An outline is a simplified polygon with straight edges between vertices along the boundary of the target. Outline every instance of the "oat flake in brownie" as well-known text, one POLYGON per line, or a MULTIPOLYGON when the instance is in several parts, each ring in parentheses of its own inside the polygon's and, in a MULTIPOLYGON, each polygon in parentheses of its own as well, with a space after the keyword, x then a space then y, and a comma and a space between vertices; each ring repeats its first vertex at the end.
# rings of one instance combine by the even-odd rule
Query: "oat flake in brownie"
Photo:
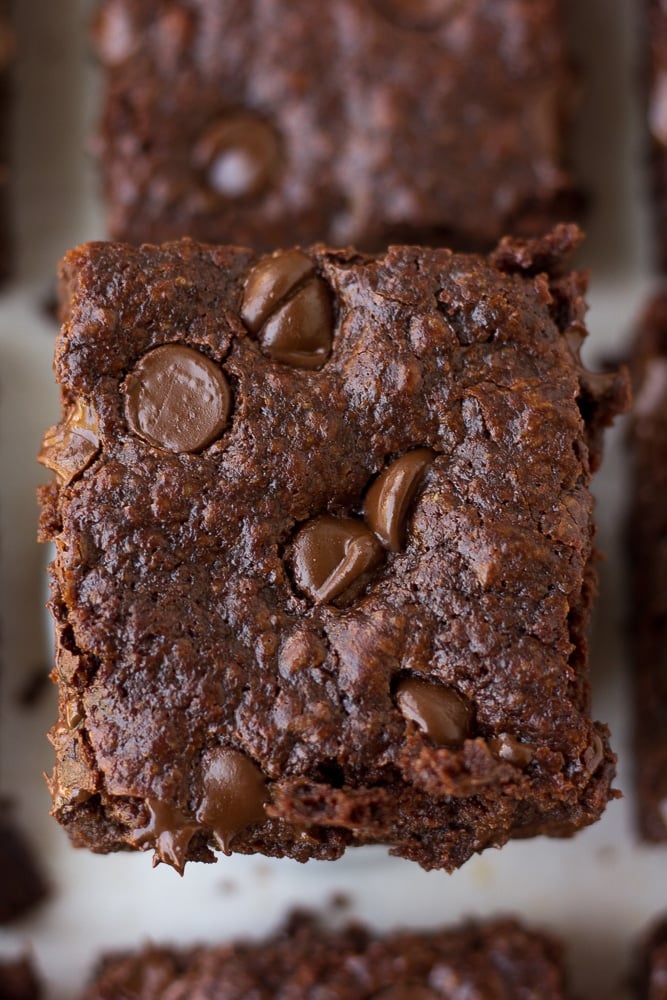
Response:
POLYGON ((156 242, 183 237, 266 249, 318 240, 379 251, 392 242, 416 242, 487 250, 506 232, 539 234, 559 219, 572 216, 575 184, 567 166, 567 134, 575 97, 561 0, 431 0, 427 3, 396 0, 242 0, 98 0, 92 24, 93 43, 104 69, 103 105, 96 143, 112 238, 156 242))
POLYGON ((54 729, 53 811, 74 842, 102 852, 138 847, 181 870, 186 860, 212 860, 214 848, 298 858, 337 858, 348 845, 380 843, 428 868, 457 868, 474 852, 516 836, 568 835, 599 817, 609 797, 614 765, 605 727, 590 721, 585 632, 594 588, 591 472, 600 460, 600 430, 627 401, 623 376, 590 376, 577 356, 584 329, 583 278, 563 271, 563 260, 579 238, 575 228, 563 226, 538 242, 504 241, 490 258, 399 246, 376 258, 318 247, 259 258, 250 251, 180 242, 159 247, 93 243, 68 253, 61 270, 66 319, 55 351, 64 417, 46 436, 41 460, 57 472, 57 481, 42 490, 42 537, 56 543, 52 577, 61 717, 54 729))

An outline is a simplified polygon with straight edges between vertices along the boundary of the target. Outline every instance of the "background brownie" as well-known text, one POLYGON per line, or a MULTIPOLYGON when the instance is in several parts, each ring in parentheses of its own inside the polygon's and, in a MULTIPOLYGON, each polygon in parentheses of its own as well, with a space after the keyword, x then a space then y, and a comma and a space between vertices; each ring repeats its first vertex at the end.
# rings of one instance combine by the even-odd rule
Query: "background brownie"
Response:
POLYGON ((667 291, 661 291, 650 304, 643 317, 635 346, 634 367, 635 401, 631 438, 634 464, 633 499, 629 522, 629 567, 632 599, 635 708, 635 737, 638 823, 641 835, 649 841, 667 841, 667 505, 664 500, 667 493, 667 291))
POLYGON ((564 165, 564 135, 573 95, 560 0, 449 0, 411 3, 406 0, 268 0, 262 3, 239 3, 235 0, 100 0, 93 23, 94 46, 107 71, 97 146, 111 237, 135 242, 168 240, 183 237, 267 249, 319 240, 377 250, 394 241, 488 249, 507 231, 541 234, 553 223, 573 213, 572 180, 564 165))
POLYGON ((664 919, 653 927, 643 944, 640 953, 636 979, 636 990, 635 995, 638 1000, 667 1000, 667 920, 664 919))
POLYGON ((27 958, 12 960, 4 960, 0 958, 0 997, 4 1000, 39 1000, 42 994, 41 987, 30 962, 27 958))
POLYGON ((661 0, 645 0, 647 7, 646 41, 648 46, 647 89, 649 129, 650 130, 653 183, 657 212, 657 234, 659 255, 663 270, 667 265, 667 10, 661 0))
POLYGON ((31 849, 12 819, 8 805, 0 800, 0 925, 24 916, 47 896, 47 889, 45 881, 36 863, 31 849))
POLYGON ((182 242, 155 248, 93 243, 69 253, 62 267, 66 319, 55 352, 64 419, 46 435, 41 460, 58 473, 58 483, 43 490, 43 538, 55 541, 52 608, 56 619, 60 720, 52 734, 58 759, 51 783, 55 814, 76 844, 102 851, 142 847, 180 869, 187 858, 209 860, 211 847, 305 858, 336 858, 347 845, 380 842, 427 867, 456 868, 476 850, 535 833, 567 835, 598 818, 610 794, 613 765, 605 729, 589 719, 585 632, 593 588, 591 470, 599 461, 600 429, 627 397, 624 378, 588 375, 577 358, 583 329, 582 277, 561 274, 562 258, 576 242, 576 230, 563 226, 547 239, 526 244, 505 241, 491 259, 418 248, 396 248, 376 259, 317 247, 258 259, 249 251, 182 242))
POLYGON ((399 932, 380 938, 354 925, 338 933, 324 931, 312 919, 297 917, 281 932, 266 942, 195 948, 184 952, 149 945, 136 955, 110 957, 103 964, 83 1000, 114 1000, 121 995, 128 1000, 156 1000, 167 992, 184 1000, 205 996, 211 1000, 243 1000, 250 995, 257 1000, 288 996, 294 1000, 315 1000, 326 995, 342 1000, 409 1000, 462 1000, 473 997, 483 1000, 503 1000, 508 997, 539 997, 543 1000, 561 1000, 567 996, 560 945, 548 936, 525 930, 513 920, 502 920, 436 932, 399 932))

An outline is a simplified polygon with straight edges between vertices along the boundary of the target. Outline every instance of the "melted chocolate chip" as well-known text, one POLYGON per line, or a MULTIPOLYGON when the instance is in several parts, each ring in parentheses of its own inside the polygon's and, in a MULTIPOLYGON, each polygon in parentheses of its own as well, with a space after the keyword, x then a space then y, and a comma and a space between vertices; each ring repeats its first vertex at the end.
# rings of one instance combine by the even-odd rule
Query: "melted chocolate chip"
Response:
POLYGON ((68 485, 90 465, 99 451, 100 444, 98 420, 94 410, 82 400, 78 400, 71 409, 64 421, 49 429, 45 435, 39 457, 40 463, 53 470, 65 485, 68 485))
POLYGON ((494 755, 501 760, 506 761, 517 767, 522 768, 526 767, 531 761, 533 756, 534 748, 528 744, 524 744, 509 734, 503 733, 488 740, 489 747, 494 755))
POLYGON ((366 573, 378 565, 382 558, 383 550, 374 535, 360 522, 350 518, 322 516, 304 526, 297 535, 294 542, 294 573, 297 584, 316 604, 330 603, 342 595, 366 573))
POLYGON ((280 142, 274 129, 264 120, 250 113, 240 113, 223 119, 209 128, 196 149, 195 158, 205 169, 207 181, 210 188, 223 198, 233 200, 258 197, 265 191, 276 174, 280 158, 280 142))
POLYGON ((189 844, 193 836, 199 829, 199 824, 187 817, 170 803, 155 799, 148 799, 146 803, 150 817, 146 825, 132 832, 130 841, 143 849, 155 848, 154 865, 163 862, 169 864, 182 874, 184 869, 189 844))
POLYGON ((258 337, 263 352, 274 360, 300 368, 311 369, 320 367, 330 354, 333 331, 333 317, 330 293, 324 281, 316 275, 314 263, 302 251, 293 250, 274 254, 261 260, 251 271, 246 282, 240 316, 249 330, 258 337))
POLYGON ((231 749, 220 748, 210 752, 203 762, 204 780, 204 794, 196 817, 202 824, 211 829, 221 849, 227 854, 231 853, 230 846, 235 836, 251 825, 266 822, 265 804, 268 800, 267 782, 256 764, 242 753, 231 749))
POLYGON ((402 456, 383 471, 368 490, 365 501, 364 514, 366 521, 385 547, 391 551, 398 552, 404 547, 405 525, 408 512, 426 468, 433 460, 435 453, 429 449, 418 449, 402 456))
POLYGON ((168 344, 151 350, 140 360, 125 382, 125 413, 130 429, 149 443, 176 453, 199 451, 218 437, 227 425, 231 403, 230 391, 224 374, 218 366, 198 350, 175 344, 168 344))
POLYGON ((396 701, 400 710, 405 718, 413 722, 438 746, 461 747, 470 734, 473 714, 471 704, 453 688, 414 678, 408 678, 400 682, 396 690, 396 701))

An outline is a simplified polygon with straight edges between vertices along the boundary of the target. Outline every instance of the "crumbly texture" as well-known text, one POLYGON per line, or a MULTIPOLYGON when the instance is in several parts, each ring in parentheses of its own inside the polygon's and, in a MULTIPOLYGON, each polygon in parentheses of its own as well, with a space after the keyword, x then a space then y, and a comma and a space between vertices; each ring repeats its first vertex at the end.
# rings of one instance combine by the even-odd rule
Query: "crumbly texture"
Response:
POLYGON ((42 460, 61 470, 60 481, 42 490, 42 539, 55 542, 51 604, 56 624, 60 719, 54 730, 53 812, 75 843, 103 852, 140 846, 180 868, 186 859, 212 860, 211 847, 298 858, 336 858, 349 845, 380 843, 428 868, 457 868, 473 853, 516 836, 569 835, 601 816, 615 769, 605 727, 591 722, 585 634, 594 590, 591 470, 599 463, 601 429, 628 400, 624 375, 591 376, 577 358, 584 331, 583 277, 562 270, 579 235, 565 225, 541 241, 503 242, 491 258, 400 246, 377 258, 319 247, 260 261, 249 251, 180 242, 159 247, 93 243, 68 253, 61 268, 66 319, 56 346, 56 372, 62 388, 63 422, 46 437, 42 460), (267 357, 266 335, 280 308, 255 336, 241 320, 262 268, 302 267, 305 258, 329 293, 330 354, 313 370, 267 357), (158 447, 146 434, 183 436, 183 425, 164 421, 175 399, 152 401, 143 424, 136 379, 168 344, 180 361, 203 355, 231 387, 231 408, 226 428, 194 455, 158 447), (400 550, 386 552, 364 524, 374 478, 415 448, 432 454, 404 506, 400 550), (354 578, 339 597, 313 596, 304 530, 322 524, 326 561, 341 541, 328 535, 330 523, 353 538, 333 574, 354 560, 354 578))
POLYGON ((640 950, 635 979, 635 995, 638 1000, 667 1000, 667 922, 664 918, 651 929, 640 950))
POLYGON ((514 997, 560 1000, 567 996, 561 945, 547 935, 523 929, 517 922, 507 919, 433 932, 397 932, 385 937, 376 937, 357 925, 338 932, 327 932, 310 918, 294 917, 282 932, 265 942, 234 944, 181 951, 148 946, 136 955, 111 957, 104 961, 83 1000, 157 1000, 165 996, 188 1000, 256 1000, 315 1000, 326 995, 342 1000, 465 1000, 503 1000, 514 997))
POLYGON ((667 510, 664 500, 667 489, 667 293, 666 289, 656 296, 645 311, 635 343, 633 363, 635 388, 635 403, 631 428, 633 471, 633 496, 628 525, 628 557, 632 616, 633 670, 635 717, 634 731, 637 819, 640 836, 649 841, 667 841, 667 510))
POLYGON ((0 959, 0 997, 4 1000, 40 1000, 42 993, 40 985, 31 963, 27 957, 10 961, 0 959))
POLYGON ((47 894, 47 886, 29 845, 10 817, 9 810, 5 804, 0 803, 0 924, 8 923, 22 917, 43 901, 47 894))
POLYGON ((505 233, 540 235, 558 220, 572 217, 578 201, 566 162, 566 135, 575 97, 560 0, 458 0, 413 4, 405 0, 334 0, 314 6, 311 0, 269 0, 239 4, 236 0, 100 0, 92 24, 93 45, 106 70, 102 114, 96 141, 111 238, 137 242, 192 238, 264 249, 318 241, 376 251, 395 241, 487 251, 505 233))

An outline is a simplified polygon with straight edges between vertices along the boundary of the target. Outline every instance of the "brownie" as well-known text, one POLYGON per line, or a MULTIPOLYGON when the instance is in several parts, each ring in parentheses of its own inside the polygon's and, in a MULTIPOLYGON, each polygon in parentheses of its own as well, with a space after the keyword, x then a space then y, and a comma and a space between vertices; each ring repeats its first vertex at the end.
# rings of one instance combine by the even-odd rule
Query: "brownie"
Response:
POLYGON ((645 37, 648 54, 645 78, 647 97, 647 109, 650 144, 650 154, 655 202, 656 232, 659 259, 663 270, 667 267, 667 9, 661 0, 644 0, 647 12, 645 37))
POLYGON ((637 821, 640 834, 645 840, 667 842, 667 508, 664 500, 667 489, 667 292, 667 288, 656 295, 645 310, 634 345, 634 375, 636 399, 631 426, 633 469, 633 491, 628 530, 628 560, 632 622, 632 641, 635 720, 634 731, 637 821))
POLYGON ((667 920, 663 918, 650 930, 641 947, 635 983, 637 1000, 667 1000, 667 920))
POLYGON ((232 0, 99 0, 92 23, 93 44, 104 67, 103 108, 95 142, 112 238, 134 242, 171 240, 183 237, 264 249, 322 241, 376 251, 391 242, 451 245, 464 250, 487 250, 506 232, 537 235, 575 211, 574 183, 565 164, 565 149, 574 91, 560 0, 333 0, 321 5, 308 0, 269 0, 245 4, 232 0))
POLYGON ((6 803, 0 802, 0 924, 8 923, 24 916, 47 896, 47 885, 32 851, 23 834, 15 824, 6 803))
POLYGON ((53 812, 75 843, 102 852, 142 848, 181 870, 186 859, 212 860, 211 848, 307 858, 336 858, 349 845, 380 843, 426 867, 457 868, 474 852, 516 836, 568 835, 599 817, 609 797, 614 765, 605 727, 590 721, 586 631, 594 588, 591 471, 600 460, 601 429, 627 400, 625 375, 590 375, 580 365, 584 277, 562 270, 579 233, 564 225, 540 241, 504 241, 490 258, 400 246, 377 258, 318 246, 259 257, 249 250, 179 242, 158 246, 94 243, 69 252, 61 267, 65 320, 56 347, 56 369, 62 392, 62 421, 45 436, 41 459, 58 477, 42 491, 42 539, 55 542, 51 605, 56 624, 60 716, 54 731, 53 812))
POLYGON ((0 1000, 39 1000, 42 994, 40 985, 29 958, 21 958, 12 960, 0 959, 0 1000))
POLYGON ((559 1000, 568 996, 560 944, 547 935, 525 929, 516 921, 509 919, 467 924, 455 929, 432 931, 400 931, 381 937, 355 924, 337 932, 327 931, 313 919, 302 915, 293 917, 284 928, 268 940, 177 950, 149 945, 137 954, 112 956, 104 960, 83 1000, 156 1000, 164 996, 193 1000, 205 997, 209 1000, 272 1000, 278 996, 298 1000, 317 1000, 326 996, 342 1000, 456 1000, 498 1000, 513 997, 559 1000))

